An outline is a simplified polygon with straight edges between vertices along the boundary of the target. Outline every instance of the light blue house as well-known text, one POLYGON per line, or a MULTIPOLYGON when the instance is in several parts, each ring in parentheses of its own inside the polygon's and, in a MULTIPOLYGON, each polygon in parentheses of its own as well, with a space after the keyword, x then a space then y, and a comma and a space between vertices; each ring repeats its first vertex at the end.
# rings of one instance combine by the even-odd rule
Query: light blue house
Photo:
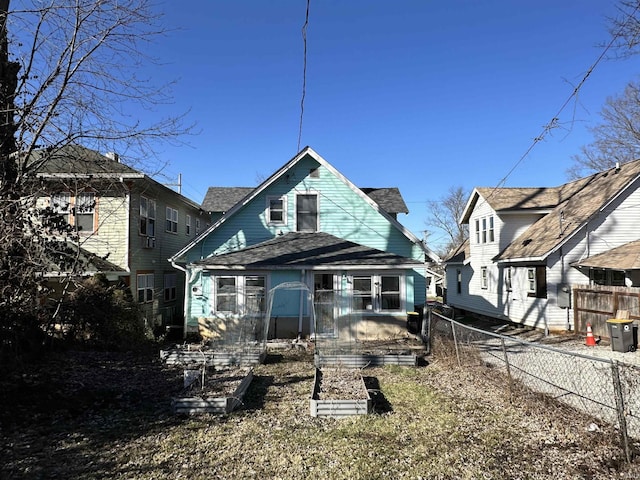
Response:
POLYGON ((264 315, 271 299, 269 338, 292 338, 310 335, 336 336, 347 318, 351 334, 360 339, 378 339, 406 335, 406 313, 426 303, 426 267, 439 259, 423 243, 396 220, 397 213, 408 213, 398 189, 359 189, 313 150, 307 147, 256 188, 210 189, 202 208, 211 212, 213 224, 194 240, 170 259, 173 266, 186 272, 185 333, 197 331, 199 323, 205 322, 224 331, 264 315), (270 292, 279 291, 276 301, 270 292))

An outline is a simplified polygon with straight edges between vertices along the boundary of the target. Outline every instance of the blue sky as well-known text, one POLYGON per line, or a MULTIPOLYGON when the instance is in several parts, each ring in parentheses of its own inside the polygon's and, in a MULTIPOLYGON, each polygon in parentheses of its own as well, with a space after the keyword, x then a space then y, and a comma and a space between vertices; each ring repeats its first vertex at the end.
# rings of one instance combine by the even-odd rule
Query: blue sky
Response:
MULTIPOLYGON (((600 110, 608 96, 617 95, 637 73, 640 58, 601 62, 559 118, 560 127, 549 132, 522 162, 517 163, 574 90, 609 40, 605 18, 616 14, 615 2, 602 0, 476 1, 311 0, 307 39, 307 74, 301 147, 309 145, 359 187, 399 187, 411 213, 398 219, 420 238, 426 227, 427 201, 441 199, 451 187, 498 186, 505 178, 504 187, 553 186, 567 182, 566 171, 580 147, 591 140, 586 128, 598 123, 600 110)), ((164 173, 171 178, 182 172, 184 195, 201 202, 208 186, 255 186, 297 153, 303 74, 302 28, 305 18, 306 0, 246 1, 192 0, 178 6, 174 1, 161 4, 165 25, 173 30, 150 48, 164 66, 153 70, 156 82, 175 79, 174 104, 161 112, 190 110, 188 120, 195 122, 198 134, 185 139, 189 146, 163 148, 161 158, 169 163, 164 173)), ((436 231, 428 239, 434 245, 445 239, 436 231)))

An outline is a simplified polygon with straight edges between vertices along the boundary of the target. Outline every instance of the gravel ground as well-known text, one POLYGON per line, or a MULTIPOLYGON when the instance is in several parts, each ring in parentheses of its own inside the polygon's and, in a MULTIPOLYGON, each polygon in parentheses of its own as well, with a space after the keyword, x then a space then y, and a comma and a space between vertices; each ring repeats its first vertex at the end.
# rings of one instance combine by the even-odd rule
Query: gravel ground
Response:
POLYGON ((585 336, 572 333, 561 333, 563 334, 552 333, 545 335, 543 330, 527 327, 482 319, 472 321, 464 321, 465 325, 469 325, 481 329, 522 340, 534 343, 551 346, 555 348, 562 349, 572 352, 604 359, 613 360, 623 363, 640 366, 640 349, 633 352, 623 352, 613 351, 609 342, 603 339, 595 346, 587 346, 585 336))

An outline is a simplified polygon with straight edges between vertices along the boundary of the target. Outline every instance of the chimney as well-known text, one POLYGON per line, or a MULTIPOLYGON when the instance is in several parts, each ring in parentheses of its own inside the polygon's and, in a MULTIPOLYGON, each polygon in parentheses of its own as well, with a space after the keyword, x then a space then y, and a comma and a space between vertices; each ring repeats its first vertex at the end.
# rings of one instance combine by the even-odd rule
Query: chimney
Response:
POLYGON ((104 156, 113 161, 120 162, 120 158, 118 154, 114 152, 107 152, 104 156))

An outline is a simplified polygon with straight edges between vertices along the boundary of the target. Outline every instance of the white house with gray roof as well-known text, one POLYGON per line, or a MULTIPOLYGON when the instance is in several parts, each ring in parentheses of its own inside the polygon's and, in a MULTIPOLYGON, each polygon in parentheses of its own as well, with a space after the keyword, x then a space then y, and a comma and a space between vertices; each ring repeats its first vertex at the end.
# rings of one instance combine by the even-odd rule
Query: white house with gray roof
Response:
POLYGON ((593 283, 608 285, 640 286, 639 256, 640 248, 640 159, 557 187, 547 188, 475 188, 459 222, 469 225, 470 239, 446 260, 446 302, 454 308, 552 331, 574 330, 571 286, 593 283))

